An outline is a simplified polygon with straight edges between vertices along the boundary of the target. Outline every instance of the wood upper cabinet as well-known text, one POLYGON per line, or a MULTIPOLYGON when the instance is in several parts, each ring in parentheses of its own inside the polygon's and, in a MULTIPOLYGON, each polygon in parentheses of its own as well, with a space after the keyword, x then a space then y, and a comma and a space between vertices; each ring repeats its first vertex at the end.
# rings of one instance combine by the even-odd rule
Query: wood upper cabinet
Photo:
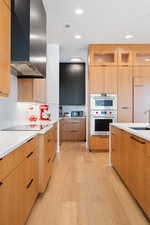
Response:
POLYGON ((107 66, 103 68, 104 72, 104 92, 110 94, 117 94, 117 67, 115 66, 107 66))
POLYGON ((128 66, 121 66, 119 67, 118 68, 118 122, 132 122, 132 103, 133 95, 132 91, 133 87, 132 82, 132 67, 128 66))
POLYGON ((46 80, 44 79, 25 79, 19 78, 18 81, 18 101, 25 102, 38 102, 45 103, 46 101, 46 80))
POLYGON ((134 61, 134 65, 149 65, 150 67, 150 50, 144 50, 147 48, 145 47, 146 48, 140 51, 134 51, 133 55, 134 61))
POLYGON ((118 65, 132 65, 133 63, 133 55, 132 51, 128 50, 124 50, 120 49, 119 51, 118 49, 118 65))
MULTIPOLYGON (((11 34, 10 30, 11 24, 10 26, 11 17, 11 13, 9 8, 4 0, 1 0, 0 3, 0 43, 0 96, 2 96, 7 97, 9 93, 10 89, 10 72, 11 74, 10 65, 10 40, 11 34)), ((7 0, 9 4, 11 2, 7 0)))
POLYGON ((116 48, 112 45, 91 45, 89 49, 89 64, 92 65, 96 66, 105 65, 117 65, 117 53, 116 48))
POLYGON ((136 77, 143 77, 150 76, 150 65, 148 66, 133 66, 133 76, 136 77))
POLYGON ((93 67, 94 66, 90 67, 89 76, 89 84, 90 92, 91 94, 98 93, 96 94, 103 93, 107 93, 116 94, 117 92, 117 67, 115 66, 105 66, 93 67))
POLYGON ((33 97, 34 101, 39 102, 44 102, 42 103, 46 102, 46 80, 44 79, 34 79, 33 82, 33 97))

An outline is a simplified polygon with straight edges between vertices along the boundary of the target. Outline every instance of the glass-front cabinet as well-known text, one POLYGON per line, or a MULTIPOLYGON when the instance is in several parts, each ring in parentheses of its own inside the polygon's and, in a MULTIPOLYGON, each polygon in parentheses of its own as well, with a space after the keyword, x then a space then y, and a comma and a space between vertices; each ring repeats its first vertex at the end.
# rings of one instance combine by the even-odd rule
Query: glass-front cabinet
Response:
POLYGON ((132 65, 133 64, 133 60, 132 51, 128 51, 120 50, 118 52, 118 64, 121 65, 132 65))
POLYGON ((116 65, 117 63, 117 52, 115 51, 93 51, 93 54, 92 52, 90 63, 91 61, 91 65, 116 65))
POLYGON ((148 51, 135 51, 134 54, 134 65, 150 65, 150 50, 148 51))

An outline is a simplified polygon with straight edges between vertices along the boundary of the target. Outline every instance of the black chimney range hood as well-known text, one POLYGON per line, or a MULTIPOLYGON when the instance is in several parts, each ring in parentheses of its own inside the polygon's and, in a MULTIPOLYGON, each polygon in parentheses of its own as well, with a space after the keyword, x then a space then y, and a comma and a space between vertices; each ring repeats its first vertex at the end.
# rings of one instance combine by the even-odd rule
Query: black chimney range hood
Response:
POLYGON ((46 60, 47 62, 46 53, 47 46, 46 33, 46 14, 44 6, 42 0, 12 0, 12 21, 11 48, 11 64, 13 68, 17 71, 17 76, 20 78, 46 78, 46 60))

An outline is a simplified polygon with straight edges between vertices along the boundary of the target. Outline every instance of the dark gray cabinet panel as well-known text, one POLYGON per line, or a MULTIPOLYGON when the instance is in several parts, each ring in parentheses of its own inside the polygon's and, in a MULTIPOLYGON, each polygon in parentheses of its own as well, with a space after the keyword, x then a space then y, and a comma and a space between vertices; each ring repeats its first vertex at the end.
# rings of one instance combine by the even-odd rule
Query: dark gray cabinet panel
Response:
POLYGON ((85 105, 85 63, 60 63, 60 105, 85 105))

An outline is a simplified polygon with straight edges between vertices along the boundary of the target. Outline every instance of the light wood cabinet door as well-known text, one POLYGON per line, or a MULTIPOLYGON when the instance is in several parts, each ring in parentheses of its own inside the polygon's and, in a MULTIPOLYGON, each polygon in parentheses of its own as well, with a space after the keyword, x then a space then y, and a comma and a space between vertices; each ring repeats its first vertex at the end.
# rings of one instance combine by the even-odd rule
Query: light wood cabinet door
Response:
POLYGON ((121 133, 120 129, 113 127, 111 129, 111 159, 113 167, 116 169, 119 174, 120 174, 120 151, 121 137, 121 133))
POLYGON ((4 1, 6 5, 7 5, 10 10, 11 8, 11 0, 1 0, 4 1))
POLYGON ((2 0, 0 2, 0 41, 0 96, 2 96, 7 97, 10 91, 10 52, 10 40, 11 34, 10 29, 11 25, 10 24, 11 18, 11 14, 9 9, 5 2, 2 0))
POLYGON ((44 79, 30 79, 24 78, 26 79, 20 78, 18 80, 18 101, 27 102, 38 102, 45 103, 46 101, 46 80, 44 79))
POLYGON ((133 90, 132 73, 132 67, 126 66, 120 66, 118 69, 118 122, 132 122, 132 116, 133 118, 132 112, 132 108, 133 90))
POLYGON ((90 93, 92 94, 103 93, 105 92, 104 81, 105 83, 104 75, 104 71, 103 67, 99 67, 101 66, 97 67, 91 66, 89 69, 89 85, 90 93))
POLYGON ((33 100, 36 102, 40 102, 45 103, 46 101, 46 80, 44 79, 33 79, 33 100))
POLYGON ((133 66, 133 76, 136 77, 142 77, 149 76, 150 78, 150 66, 133 66))
POLYGON ((146 65, 150 66, 150 50, 144 50, 144 49, 140 51, 134 51, 133 55, 134 59, 134 65, 146 65))
POLYGON ((19 78, 18 81, 18 101, 23 102, 32 102, 33 100, 33 84, 32 79, 25 79, 19 78))
POLYGON ((117 67, 115 66, 105 66, 107 67, 103 67, 104 75, 104 93, 113 94, 117 94, 117 67))
POLYGON ((92 150, 97 151, 97 150, 100 151, 107 150, 108 152, 109 148, 109 140, 107 136, 106 137, 96 136, 90 136, 89 139, 89 148, 92 152, 92 150))
POLYGON ((117 94, 117 67, 115 66, 99 66, 97 67, 90 67, 89 76, 89 83, 90 93, 93 94, 107 93, 112 94, 117 94))
POLYGON ((145 174, 144 170, 145 166, 145 157, 146 145, 146 141, 140 138, 133 135, 130 135, 130 138, 129 138, 127 143, 129 152, 130 153, 129 157, 128 168, 130 168, 129 173, 128 182, 128 186, 130 190, 136 199, 140 204, 142 207, 145 203, 144 202, 145 184, 145 174))

